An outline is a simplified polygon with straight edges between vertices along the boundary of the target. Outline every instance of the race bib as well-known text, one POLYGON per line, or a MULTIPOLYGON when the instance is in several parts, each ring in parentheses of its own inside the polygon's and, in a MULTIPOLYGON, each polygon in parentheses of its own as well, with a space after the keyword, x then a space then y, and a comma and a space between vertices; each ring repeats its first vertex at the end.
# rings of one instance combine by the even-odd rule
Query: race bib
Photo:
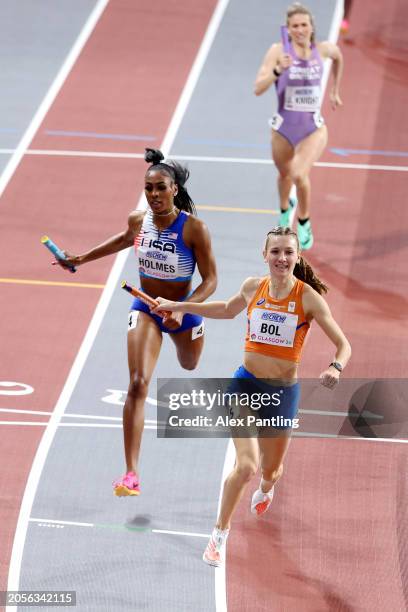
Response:
POLYGON ((250 340, 256 342, 272 345, 287 347, 293 347, 294 340, 298 321, 298 315, 280 312, 268 311, 256 308, 251 312, 250 325, 250 340))
POLYGON ((139 311, 138 311, 133 310, 128 313, 128 331, 132 331, 131 330, 136 328, 139 314, 139 311))
POLYGON ((140 247, 137 249, 137 253, 139 268, 139 272, 159 279, 168 280, 177 278, 179 276, 178 271, 178 254, 169 252, 156 250, 148 248, 140 247))
POLYGON ((313 86, 287 86, 285 90, 285 97, 284 106, 285 110, 303 112, 316 112, 320 107, 320 86, 317 85, 313 86))
POLYGON ((320 128, 323 124, 324 126, 324 119, 320 113, 320 111, 316 111, 313 116, 313 117, 316 127, 320 128))
POLYGON ((269 125, 273 130, 278 131, 281 126, 283 122, 283 117, 278 113, 276 113, 273 117, 268 120, 269 125))

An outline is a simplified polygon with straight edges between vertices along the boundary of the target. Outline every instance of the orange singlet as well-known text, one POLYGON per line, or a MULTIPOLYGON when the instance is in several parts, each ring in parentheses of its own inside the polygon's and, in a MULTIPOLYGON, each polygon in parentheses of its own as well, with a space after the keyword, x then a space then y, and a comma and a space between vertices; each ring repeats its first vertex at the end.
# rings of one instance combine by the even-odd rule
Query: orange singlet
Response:
POLYGON ((253 352, 272 357, 299 363, 303 344, 310 325, 305 316, 302 303, 304 283, 297 279, 289 295, 285 298, 280 300, 272 298, 269 294, 269 288, 270 276, 261 279, 259 286, 247 308, 248 322, 247 334, 245 340, 245 351, 253 352))

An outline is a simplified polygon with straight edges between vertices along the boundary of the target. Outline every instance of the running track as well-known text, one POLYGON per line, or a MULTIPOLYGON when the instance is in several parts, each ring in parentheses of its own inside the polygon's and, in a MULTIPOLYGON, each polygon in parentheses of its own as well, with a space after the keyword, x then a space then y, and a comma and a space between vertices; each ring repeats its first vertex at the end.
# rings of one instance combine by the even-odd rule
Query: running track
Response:
MULTIPOLYGON (((47 281, 69 281, 73 279, 56 275, 47 252, 39 247, 39 238, 47 232, 57 244, 69 244, 74 252, 89 244, 100 241, 122 226, 137 200, 142 189, 145 163, 139 160, 117 160, 25 156, 3 194, 1 204, 0 277, 14 279, 41 279, 45 284, 37 286, 11 283, 1 284, 2 340, 2 379, 30 384, 36 392, 26 396, 5 396, 8 409, 52 411, 58 399, 101 293, 101 288, 90 289, 78 288, 73 299, 68 287, 47 285, 47 281)), ((204 0, 197 4, 175 2, 135 3, 131 0, 116 0, 108 4, 89 40, 30 146, 34 148, 106 150, 106 141, 80 139, 57 141, 51 136, 40 136, 48 129, 63 129, 75 125, 79 131, 126 134, 153 135, 155 140, 120 141, 117 146, 123 152, 141 152, 145 146, 157 146, 161 143, 215 5, 214 0, 204 0)), ((2 438, 0 534, 2 543, 0 550, 1 589, 5 589, 15 526, 28 473, 43 432, 41 427, 8 427, 2 438)), ((113 261, 103 260, 81 272, 80 284, 104 285, 113 261)), ((13 413, 4 413, 4 420, 15 420, 13 413)), ((26 414, 25 420, 37 420, 37 416, 26 414)), ((115 151, 115 141, 109 141, 109 150, 115 151)))
MULTIPOLYGON (((359 610, 402 609, 405 549, 401 541, 404 500, 405 446, 355 441, 337 441, 295 440, 273 513, 274 525, 265 521, 255 527, 243 505, 229 547, 228 572, 229 610, 294 610, 301 595, 305 610, 359 610), (270 554, 266 577, 259 570, 259 559, 270 554), (372 574, 383 577, 378 589, 373 589, 372 574), (367 499, 375 499, 375 504, 367 511, 367 499), (354 555, 355 561, 344 565, 344 559, 354 555), (273 546, 264 549, 272 534, 273 546), (367 558, 367 566, 362 568, 361 558, 367 558)), ((316 211, 320 213, 314 224, 321 240, 309 258, 332 287, 330 301, 337 318, 353 340, 354 356, 349 372, 354 377, 372 376, 403 377, 406 356, 400 334, 406 318, 407 272, 395 262, 406 258, 405 213, 401 208, 403 172, 315 168, 313 182, 316 211)), ((147 6, 143 16, 148 22, 140 30, 150 35, 134 38, 129 15, 133 3, 110 3, 30 148, 78 148, 77 139, 58 141, 44 134, 47 129, 67 129, 75 123, 77 130, 153 134, 161 141, 214 5, 203 3, 188 16, 188 33, 186 37, 185 9, 174 7, 165 16, 173 22, 160 29, 155 11, 147 6), (133 69, 131 87, 126 85, 129 66, 119 73, 108 59, 122 56, 138 58, 148 46, 150 67, 139 74, 137 61, 133 69), (83 110, 94 106, 99 110, 91 119, 83 110), (108 35, 111 29, 122 32, 119 40, 108 35), (180 40, 176 46, 165 40, 171 30, 171 40, 180 40), (155 77, 149 87, 149 74, 155 77)), ((142 162, 130 160, 24 157, 2 198, 1 257, 4 278, 55 280, 54 270, 46 268, 47 254, 38 249, 38 237, 46 231, 60 243, 69 242, 72 251, 96 242, 122 223, 141 191, 142 162)), ((53 410, 101 291, 77 288, 75 298, 68 301, 65 287, 2 283, 2 338, 9 349, 2 352, 4 380, 29 382, 35 389, 33 396, 6 397, 8 409, 53 410)), ((344 45, 347 69, 343 90, 345 108, 334 117, 325 109, 331 143, 339 148, 398 151, 403 148, 404 132, 400 124, 406 92, 401 81, 398 27, 404 8, 401 2, 388 3, 388 20, 384 26, 382 14, 353 7, 353 45, 344 45), (357 82, 360 86, 358 98, 354 95, 357 82)), ((27 474, 41 435, 40 427, 8 427, 2 441, 1 504, 2 582, 5 586, 15 523, 27 474)), ((325 365, 327 350, 320 334, 315 330, 305 356, 304 376, 312 376, 325 365)), ((81 283, 104 285, 111 262, 102 261, 81 270, 81 283)), ((351 162, 402 165, 400 158, 360 156, 351 162)), ((109 151, 136 152, 151 141, 135 143, 109 143, 109 151)), ((106 151, 106 143, 81 139, 81 149, 106 151)), ((340 158, 328 152, 322 161, 337 162, 340 158)), ((5 413, 4 419, 14 420, 15 416, 5 413)))

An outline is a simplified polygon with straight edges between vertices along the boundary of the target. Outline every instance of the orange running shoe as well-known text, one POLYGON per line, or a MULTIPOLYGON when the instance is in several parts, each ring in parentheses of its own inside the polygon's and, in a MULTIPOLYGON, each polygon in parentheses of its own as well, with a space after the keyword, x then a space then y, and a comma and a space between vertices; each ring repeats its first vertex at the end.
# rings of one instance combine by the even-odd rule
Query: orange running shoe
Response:
POLYGON ((135 472, 127 472, 124 476, 117 480, 113 482, 114 492, 115 496, 135 496, 140 494, 140 485, 138 477, 135 472))

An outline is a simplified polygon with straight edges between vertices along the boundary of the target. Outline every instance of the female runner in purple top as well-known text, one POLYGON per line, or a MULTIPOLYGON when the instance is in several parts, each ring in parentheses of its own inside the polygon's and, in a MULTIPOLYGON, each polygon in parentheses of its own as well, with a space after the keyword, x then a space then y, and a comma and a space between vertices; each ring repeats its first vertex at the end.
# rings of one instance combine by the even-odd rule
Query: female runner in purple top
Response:
POLYGON ((313 237, 310 220, 311 186, 309 176, 312 166, 320 157, 327 143, 327 128, 320 114, 323 60, 328 58, 332 60, 333 85, 330 92, 330 99, 333 110, 342 104, 339 94, 339 87, 343 65, 342 55, 338 46, 328 41, 315 43, 315 28, 313 18, 309 10, 300 4, 296 3, 287 10, 287 25, 288 41, 273 44, 268 51, 258 72, 255 83, 255 95, 261 95, 275 82, 278 99, 278 111, 270 122, 272 130, 272 156, 279 173, 278 184, 281 212, 279 226, 290 227, 296 201, 290 197, 291 188, 295 184, 298 202, 298 225, 297 229, 300 245, 303 250, 310 249, 313 243, 313 237))

